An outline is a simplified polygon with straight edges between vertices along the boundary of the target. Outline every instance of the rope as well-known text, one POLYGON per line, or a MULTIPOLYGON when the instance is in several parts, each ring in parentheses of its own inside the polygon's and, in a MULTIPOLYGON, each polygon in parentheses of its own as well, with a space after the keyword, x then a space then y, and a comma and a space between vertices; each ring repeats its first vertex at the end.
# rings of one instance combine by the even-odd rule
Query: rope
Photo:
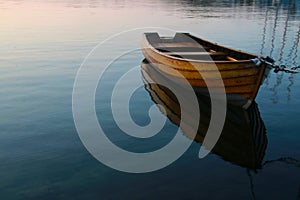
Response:
POLYGON ((273 64, 276 62, 273 59, 267 56, 266 58, 262 57, 258 58, 259 59, 255 59, 251 60, 257 65, 261 65, 259 64, 264 63, 268 66, 273 68, 275 73, 279 73, 277 72, 281 71, 289 73, 300 73, 300 71, 296 69, 300 69, 300 65, 289 68, 284 65, 277 65, 273 64))
POLYGON ((251 172, 248 168, 247 170, 247 174, 249 179, 250 185, 250 189, 253 200, 256 200, 256 197, 254 189, 253 179, 251 173, 251 172))
POLYGON ((294 165, 296 167, 300 167, 300 161, 294 158, 290 157, 283 157, 281 158, 276 159, 272 160, 270 160, 264 161, 266 162, 262 165, 265 166, 267 164, 273 163, 276 162, 282 162, 287 164, 294 165))

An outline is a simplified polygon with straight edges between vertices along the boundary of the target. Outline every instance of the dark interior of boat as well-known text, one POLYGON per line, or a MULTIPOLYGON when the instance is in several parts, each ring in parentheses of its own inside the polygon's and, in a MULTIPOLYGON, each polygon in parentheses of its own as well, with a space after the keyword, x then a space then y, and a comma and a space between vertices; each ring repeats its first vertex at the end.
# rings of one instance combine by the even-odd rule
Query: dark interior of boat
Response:
POLYGON ((209 60, 218 61, 234 61, 232 62, 243 60, 247 60, 257 58, 257 56, 240 51, 221 46, 201 39, 191 35, 187 33, 176 33, 174 37, 161 37, 156 33, 147 33, 146 36, 151 45, 159 51, 165 54, 175 57, 186 59, 200 60, 211 61, 209 60))

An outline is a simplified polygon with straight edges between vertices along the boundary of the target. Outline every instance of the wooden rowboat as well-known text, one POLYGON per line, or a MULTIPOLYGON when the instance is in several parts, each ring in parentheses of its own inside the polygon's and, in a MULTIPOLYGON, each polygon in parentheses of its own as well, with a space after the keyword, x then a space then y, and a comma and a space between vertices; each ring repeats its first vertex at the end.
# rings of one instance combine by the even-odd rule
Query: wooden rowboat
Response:
POLYGON ((195 89, 200 90, 209 87, 210 91, 220 92, 224 91, 224 87, 226 93, 228 102, 239 102, 237 104, 246 108, 254 101, 265 73, 266 65, 260 62, 257 55, 247 53, 222 46, 216 44, 199 38, 187 33, 176 33, 174 37, 161 37, 156 33, 144 33, 142 41, 142 50, 145 58, 161 72, 173 81, 182 82, 185 78, 195 89))
MULTIPOLYGON (((228 161, 236 165, 252 169, 257 169, 261 168, 267 145, 267 138, 265 126, 260 114, 257 104, 254 101, 247 110, 232 105, 228 105, 226 118, 223 130, 218 141, 212 150, 212 153, 220 156, 223 160, 228 161)), ((182 110, 175 94, 166 87, 155 83, 160 83, 165 77, 154 69, 150 64, 143 60, 142 65, 142 77, 145 87, 154 103, 160 105, 158 108, 167 116, 170 121, 181 128, 183 134, 188 138, 193 140, 198 143, 202 143, 206 135, 211 119, 210 99, 206 96, 198 96, 198 104, 201 111, 197 129, 191 125, 195 119, 191 117, 185 119, 181 118, 183 112, 187 114, 191 113, 193 109, 198 109, 193 105, 189 104, 191 107, 185 105, 182 110), (195 137, 194 136, 193 132, 197 133, 195 137), (164 109, 160 109, 162 105, 164 109)), ((177 95, 185 96, 184 92, 177 92, 177 95)))

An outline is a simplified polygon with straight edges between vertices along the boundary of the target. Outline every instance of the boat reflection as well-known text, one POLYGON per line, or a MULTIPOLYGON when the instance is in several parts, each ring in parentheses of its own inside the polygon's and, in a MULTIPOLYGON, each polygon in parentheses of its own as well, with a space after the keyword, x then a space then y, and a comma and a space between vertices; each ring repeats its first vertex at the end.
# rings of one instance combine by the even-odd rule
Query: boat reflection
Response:
MULTIPOLYGON (((257 104, 254 102, 247 111, 237 106, 228 105, 227 110, 227 114, 224 127, 221 136, 212 151, 213 153, 219 155, 222 159, 237 165, 251 169, 258 169, 262 167, 262 161, 264 157, 267 144, 266 129, 260 115, 257 104)), ((210 123, 211 109, 210 101, 209 97, 197 93, 200 112, 200 122, 197 130, 194 130, 188 126, 191 122, 189 121, 181 121, 181 112, 189 113, 191 105, 190 104, 186 110, 184 107, 181 109, 178 101, 175 95, 167 88, 156 83, 161 82, 165 77, 155 70, 152 65, 145 60, 144 59, 141 65, 142 69, 142 76, 145 86, 145 87, 154 103, 159 105, 160 110, 167 116, 170 121, 178 126, 180 123, 185 125, 180 127, 184 135, 198 143, 202 143, 208 129, 210 123), (197 131, 196 138, 191 137, 191 131, 197 131), (160 109, 162 105, 164 109, 160 109)), ((194 119, 188 119, 192 121, 194 119)))

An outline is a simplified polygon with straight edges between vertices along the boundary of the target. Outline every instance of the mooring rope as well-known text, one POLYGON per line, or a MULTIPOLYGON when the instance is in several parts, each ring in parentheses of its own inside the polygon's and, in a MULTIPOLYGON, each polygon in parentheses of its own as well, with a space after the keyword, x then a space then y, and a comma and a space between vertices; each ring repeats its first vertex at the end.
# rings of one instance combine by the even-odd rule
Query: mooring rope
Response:
POLYGON ((300 65, 293 67, 289 68, 284 65, 277 65, 275 64, 275 60, 267 56, 268 57, 263 57, 252 59, 252 60, 255 64, 259 66, 260 65, 263 63, 264 63, 268 66, 274 69, 275 74, 276 73, 280 71, 286 72, 289 73, 300 73, 300 71, 297 69, 300 69, 300 65))
POLYGON ((249 179, 250 185, 250 189, 253 200, 256 200, 256 197, 254 189, 253 176, 252 178, 251 172, 248 168, 247 170, 247 174, 249 179))
POLYGON ((300 166, 300 161, 294 158, 290 157, 283 157, 281 158, 276 159, 272 160, 270 160, 264 161, 266 162, 262 165, 265 166, 267 164, 273 163, 276 162, 282 162, 287 164, 292 165, 299 168, 300 166))
POLYGON ((281 71, 289 73, 300 73, 300 71, 296 69, 300 69, 300 65, 293 67, 289 68, 285 66, 287 65, 276 65, 274 60, 272 58, 268 57, 264 58, 265 57, 260 57, 259 60, 264 63, 273 68, 275 73, 279 72, 280 71, 281 71))

